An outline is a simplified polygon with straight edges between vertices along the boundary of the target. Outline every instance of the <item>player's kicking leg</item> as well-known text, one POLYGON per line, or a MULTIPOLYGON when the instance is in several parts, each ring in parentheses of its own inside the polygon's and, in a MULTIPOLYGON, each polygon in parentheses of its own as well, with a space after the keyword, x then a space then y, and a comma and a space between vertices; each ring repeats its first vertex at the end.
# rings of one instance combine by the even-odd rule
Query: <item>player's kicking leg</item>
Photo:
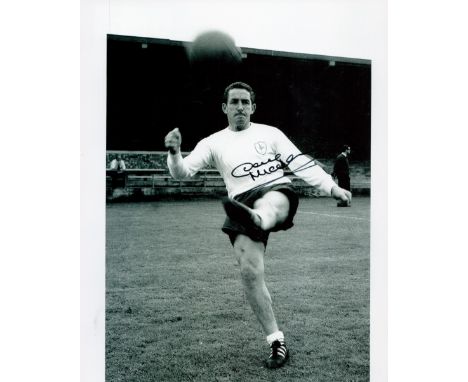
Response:
POLYGON ((265 283, 264 274, 264 259, 265 246, 263 242, 255 241, 244 235, 238 234, 234 242, 234 249, 240 268, 242 284, 248 301, 255 315, 260 323, 270 345, 271 349, 271 353, 266 362, 267 368, 278 368, 284 365, 289 356, 288 350, 286 347, 283 333, 279 330, 272 307, 272 303, 270 295, 265 283))
POLYGON ((272 229, 276 226, 281 224, 288 218, 290 204, 287 196, 281 192, 277 191, 269 191, 254 203, 253 208, 249 208, 244 204, 227 198, 222 201, 227 214, 229 216, 235 220, 239 221, 248 226, 260 229, 267 231, 272 229))

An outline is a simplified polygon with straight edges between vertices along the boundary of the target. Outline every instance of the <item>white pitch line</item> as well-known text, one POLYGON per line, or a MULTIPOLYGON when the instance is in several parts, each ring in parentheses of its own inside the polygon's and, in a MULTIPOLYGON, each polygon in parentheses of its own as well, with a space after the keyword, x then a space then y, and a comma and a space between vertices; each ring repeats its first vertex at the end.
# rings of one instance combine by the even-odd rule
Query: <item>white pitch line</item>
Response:
MULTIPOLYGON (((329 217, 342 218, 348 219, 361 220, 370 221, 370 219, 352 216, 340 215, 328 214, 318 213, 310 211, 303 211, 299 210, 296 212, 301 213, 303 213, 329 217)), ((210 214, 206 213, 202 213, 202 215, 211 216, 218 216, 223 217, 227 216, 225 214, 211 213, 210 214)))
POLYGON ((318 213, 310 211, 303 211, 299 210, 296 212, 303 213, 317 215, 331 217, 350 219, 361 220, 370 221, 370 219, 352 216, 340 215, 328 214, 318 213))

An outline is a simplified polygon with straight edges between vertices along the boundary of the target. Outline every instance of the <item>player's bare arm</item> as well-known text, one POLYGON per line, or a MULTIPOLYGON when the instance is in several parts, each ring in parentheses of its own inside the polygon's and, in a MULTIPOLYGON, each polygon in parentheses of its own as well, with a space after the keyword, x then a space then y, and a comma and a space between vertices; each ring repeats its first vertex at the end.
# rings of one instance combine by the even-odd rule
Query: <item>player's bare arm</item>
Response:
POLYGON ((165 138, 165 147, 169 150, 171 154, 177 154, 180 152, 180 148, 182 139, 181 134, 178 128, 175 128, 168 133, 165 138))

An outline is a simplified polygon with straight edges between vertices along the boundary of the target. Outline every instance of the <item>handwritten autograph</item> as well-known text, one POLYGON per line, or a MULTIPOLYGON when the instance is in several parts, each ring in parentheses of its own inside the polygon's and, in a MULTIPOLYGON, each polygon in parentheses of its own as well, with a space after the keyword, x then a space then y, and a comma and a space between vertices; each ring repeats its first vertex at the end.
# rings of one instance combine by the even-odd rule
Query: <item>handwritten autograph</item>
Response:
MULTIPOLYGON (((232 176, 238 178, 250 176, 254 181, 261 176, 268 175, 286 167, 298 157, 304 155, 308 155, 304 153, 300 153, 296 155, 291 154, 287 157, 285 163, 281 159, 281 154, 277 153, 274 157, 267 160, 263 162, 255 163, 246 162, 239 165, 232 170, 231 173, 232 176)), ((310 159, 309 161, 305 163, 301 166, 294 170, 295 173, 317 165, 314 159, 310 159), (309 166, 310 162, 312 164, 309 166)), ((282 176, 276 179, 280 179, 282 176)))

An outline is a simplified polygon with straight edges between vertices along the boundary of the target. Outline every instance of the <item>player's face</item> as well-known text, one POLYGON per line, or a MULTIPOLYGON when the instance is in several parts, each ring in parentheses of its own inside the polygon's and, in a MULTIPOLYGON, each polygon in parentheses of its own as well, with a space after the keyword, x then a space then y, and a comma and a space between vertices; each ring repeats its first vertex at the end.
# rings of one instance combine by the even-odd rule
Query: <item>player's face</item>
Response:
POLYGON ((256 105, 252 103, 251 99, 250 94, 247 90, 243 89, 231 89, 228 94, 227 104, 223 102, 222 107, 223 111, 227 116, 230 127, 234 130, 238 131, 243 130, 249 127, 250 123, 250 116, 255 112, 256 105))

